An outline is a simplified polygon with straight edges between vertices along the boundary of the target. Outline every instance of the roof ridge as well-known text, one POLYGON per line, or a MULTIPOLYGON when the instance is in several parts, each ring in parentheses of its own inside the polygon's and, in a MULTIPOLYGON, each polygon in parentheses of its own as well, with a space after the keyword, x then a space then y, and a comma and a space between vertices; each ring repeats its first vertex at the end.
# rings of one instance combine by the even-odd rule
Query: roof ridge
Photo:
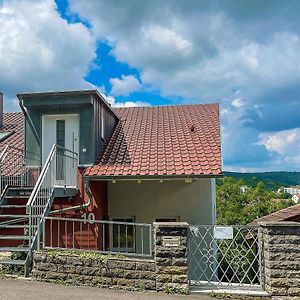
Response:
POLYGON ((165 105, 159 105, 141 106, 135 106, 129 107, 115 106, 111 108, 113 109, 136 109, 161 108, 169 108, 184 107, 201 106, 218 106, 221 104, 218 102, 213 102, 211 103, 199 103, 183 104, 165 105))

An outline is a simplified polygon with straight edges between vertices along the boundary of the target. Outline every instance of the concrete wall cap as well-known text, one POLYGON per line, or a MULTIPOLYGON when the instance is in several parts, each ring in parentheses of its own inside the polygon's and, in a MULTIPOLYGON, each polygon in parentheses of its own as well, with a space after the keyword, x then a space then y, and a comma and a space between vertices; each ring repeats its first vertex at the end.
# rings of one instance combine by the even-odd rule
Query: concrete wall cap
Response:
POLYGON ((189 224, 186 222, 155 222, 152 224, 156 227, 165 227, 172 228, 185 227, 189 227, 189 224))
POLYGON ((262 222, 258 224, 262 227, 300 227, 300 223, 296 222, 293 222, 283 221, 281 222, 262 222))

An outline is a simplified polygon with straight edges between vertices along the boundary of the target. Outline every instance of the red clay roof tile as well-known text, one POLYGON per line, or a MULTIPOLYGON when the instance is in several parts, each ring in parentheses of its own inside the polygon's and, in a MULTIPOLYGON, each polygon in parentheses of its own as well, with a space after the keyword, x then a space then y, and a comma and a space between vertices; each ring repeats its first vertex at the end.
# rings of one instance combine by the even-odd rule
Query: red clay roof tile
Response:
POLYGON ((214 176, 222 174, 221 165, 221 158, 219 112, 219 108, 218 104, 212 104, 200 105, 164 106, 156 107, 114 108, 121 121, 118 124, 105 150, 99 158, 99 161, 85 171, 85 175, 90 176, 114 176, 141 175, 145 176, 180 175, 205 175, 214 176))
POLYGON ((22 112, 12 112, 10 113, 4 113, 3 116, 3 126, 0 130, 0 132, 14 132, 13 134, 4 140, 0 143, 0 151, 2 151, 6 145, 9 145, 16 148, 23 149, 24 149, 24 116, 22 112))

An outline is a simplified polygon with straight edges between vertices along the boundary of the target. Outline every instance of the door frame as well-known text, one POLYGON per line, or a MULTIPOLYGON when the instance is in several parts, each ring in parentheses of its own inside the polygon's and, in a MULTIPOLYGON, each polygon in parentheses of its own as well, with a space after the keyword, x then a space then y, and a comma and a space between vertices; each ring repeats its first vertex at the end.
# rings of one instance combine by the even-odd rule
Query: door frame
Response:
MULTIPOLYGON (((43 159, 44 157, 44 142, 45 136, 44 138, 45 124, 45 118, 50 117, 56 118, 71 117, 77 117, 78 119, 78 144, 77 142, 78 146, 78 161, 79 159, 80 138, 80 115, 77 113, 68 113, 60 114, 54 113, 56 114, 42 114, 41 123, 42 124, 41 133, 42 138, 41 139, 41 145, 40 150, 41 154, 41 158, 42 166, 44 163, 43 159)), ((48 154, 46 154, 45 156, 45 160, 47 158, 48 154)), ((73 149, 68 149, 71 150, 73 149)))

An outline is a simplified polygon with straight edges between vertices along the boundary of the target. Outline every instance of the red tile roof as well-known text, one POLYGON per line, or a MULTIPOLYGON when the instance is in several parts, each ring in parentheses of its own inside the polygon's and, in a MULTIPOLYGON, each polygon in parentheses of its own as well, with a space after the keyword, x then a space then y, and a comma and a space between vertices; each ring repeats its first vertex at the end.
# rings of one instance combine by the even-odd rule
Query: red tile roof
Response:
POLYGON ((14 133, 0 143, 0 152, 7 145, 21 149, 25 148, 24 147, 24 116, 22 112, 12 112, 10 113, 4 113, 3 116, 3 126, 4 127, 0 128, 0 132, 14 132, 14 133))
POLYGON ((90 176, 201 176, 214 176, 222 174, 221 163, 220 129, 219 120, 219 108, 218 104, 194 105, 149 107, 120 108, 114 109, 120 120, 107 146, 96 164, 86 170, 85 175, 90 176))
POLYGON ((248 225, 257 225, 261 223, 272 222, 292 221, 300 222, 300 204, 292 206, 280 210, 255 220, 248 225))

